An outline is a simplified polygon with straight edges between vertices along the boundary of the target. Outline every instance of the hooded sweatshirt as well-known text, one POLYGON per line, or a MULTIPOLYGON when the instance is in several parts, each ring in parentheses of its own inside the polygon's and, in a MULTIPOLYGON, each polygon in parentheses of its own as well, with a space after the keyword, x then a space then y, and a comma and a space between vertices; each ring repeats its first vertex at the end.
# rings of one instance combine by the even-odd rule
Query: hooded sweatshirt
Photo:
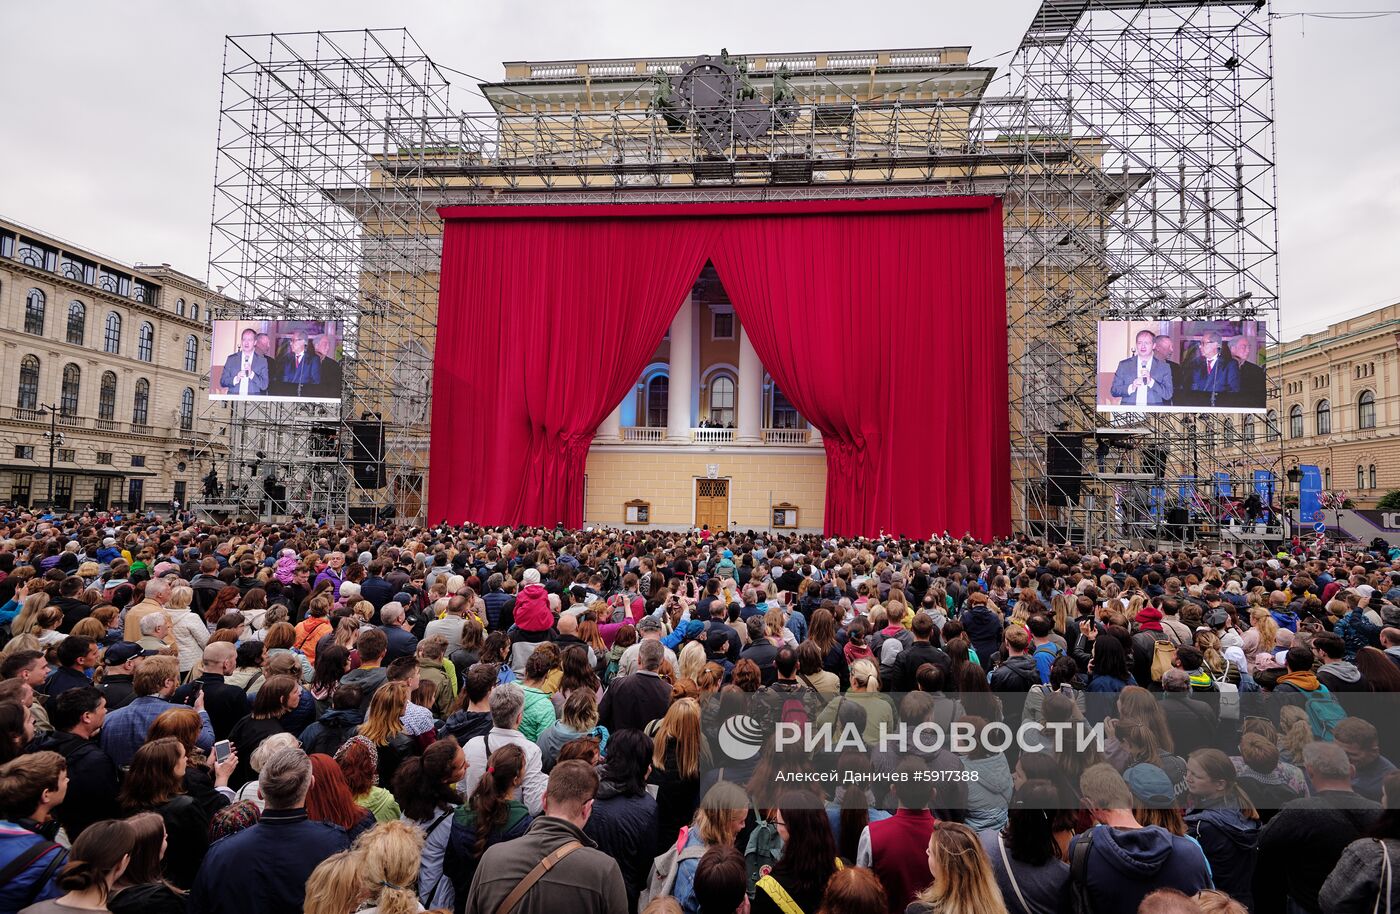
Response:
POLYGON ((1357 667, 1351 661, 1342 660, 1326 663, 1319 667, 1316 674, 1318 681, 1334 692, 1351 692, 1367 690, 1357 667))
POLYGON ((1075 837, 1071 843, 1070 859, 1075 860, 1075 848, 1084 841, 1090 841, 1085 880, 1094 911, 1103 914, 1136 912, 1145 896, 1160 888, 1175 888, 1190 896, 1211 887, 1210 871, 1201 847, 1189 838, 1175 836, 1161 827, 1151 826, 1134 829, 1122 829, 1099 826, 1075 837))
POLYGON ((1246 818, 1237 807, 1212 806, 1193 809, 1185 815, 1188 835, 1196 839, 1210 864, 1216 888, 1226 892, 1253 910, 1252 886, 1260 827, 1259 820, 1246 818))
POLYGON ((549 630, 555 624, 548 598, 548 592, 542 584, 537 582, 525 585, 517 594, 514 609, 514 621, 516 626, 524 631, 541 632, 549 630))
POLYGON ((1279 686, 1291 686, 1295 691, 1309 692, 1316 691, 1321 685, 1316 675, 1311 671, 1289 672, 1279 678, 1275 687, 1276 691, 1279 686))

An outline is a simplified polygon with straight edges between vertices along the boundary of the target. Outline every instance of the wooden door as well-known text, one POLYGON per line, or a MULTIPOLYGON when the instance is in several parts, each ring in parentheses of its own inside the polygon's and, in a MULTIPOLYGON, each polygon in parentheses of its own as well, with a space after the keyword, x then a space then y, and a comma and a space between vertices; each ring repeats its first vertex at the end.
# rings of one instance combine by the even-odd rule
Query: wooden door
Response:
POLYGON ((725 479, 696 479, 696 490, 695 527, 707 525, 711 531, 723 531, 728 529, 729 505, 729 481, 725 479))

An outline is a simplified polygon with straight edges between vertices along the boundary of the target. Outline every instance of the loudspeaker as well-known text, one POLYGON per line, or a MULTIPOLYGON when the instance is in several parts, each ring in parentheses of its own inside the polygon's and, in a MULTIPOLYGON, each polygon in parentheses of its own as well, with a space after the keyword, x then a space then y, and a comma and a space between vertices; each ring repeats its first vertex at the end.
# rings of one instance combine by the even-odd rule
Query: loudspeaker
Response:
POLYGON ((1047 504, 1065 506, 1078 503, 1083 475, 1083 434, 1052 434, 1047 436, 1047 504))
POLYGON ((1167 449, 1158 447, 1145 447, 1142 451, 1142 465, 1143 471, 1154 475, 1156 479, 1161 480, 1165 477, 1167 458, 1167 449))
POLYGON ((386 484, 386 476, 384 464, 384 427, 382 422, 374 420, 364 420, 347 422, 351 435, 351 464, 353 477, 356 484, 362 488, 373 489, 383 488, 386 484))

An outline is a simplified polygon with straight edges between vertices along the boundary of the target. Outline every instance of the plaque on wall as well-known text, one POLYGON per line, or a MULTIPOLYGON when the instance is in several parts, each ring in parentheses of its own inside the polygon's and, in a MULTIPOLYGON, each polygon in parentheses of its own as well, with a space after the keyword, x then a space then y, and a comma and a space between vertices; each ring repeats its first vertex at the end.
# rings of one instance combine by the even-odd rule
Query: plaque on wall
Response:
POLYGON ((776 528, 796 528, 798 524, 798 507, 785 502, 772 507, 772 526, 776 528))

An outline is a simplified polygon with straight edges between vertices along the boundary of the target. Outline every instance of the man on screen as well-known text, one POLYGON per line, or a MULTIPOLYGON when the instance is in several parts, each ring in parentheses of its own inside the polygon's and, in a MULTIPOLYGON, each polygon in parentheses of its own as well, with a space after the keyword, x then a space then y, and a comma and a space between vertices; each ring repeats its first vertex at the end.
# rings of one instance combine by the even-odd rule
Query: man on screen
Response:
POLYGON ((1181 365, 1176 354, 1175 341, 1168 335, 1162 334, 1155 337, 1154 352, 1157 358, 1167 363, 1171 372, 1173 393, 1183 390, 1185 386, 1181 365))
POLYGON ((1193 403, 1208 406, 1220 406, 1233 405, 1236 396, 1240 391, 1240 376, 1239 367, 1230 356, 1228 350, 1222 352, 1223 339, 1220 333, 1214 330, 1203 333, 1199 347, 1200 357, 1191 364, 1189 383, 1193 403))
POLYGON ((280 387, 284 389, 288 396, 303 396, 308 394, 303 388, 315 385, 319 385, 321 381, 320 360, 316 353, 308 348, 308 338, 305 330, 296 330, 291 333, 289 351, 279 360, 276 376, 280 387))
POLYGON ((1120 362, 1117 367, 1110 390, 1112 396, 1120 398, 1121 405, 1142 407, 1170 405, 1174 389, 1169 363, 1155 356, 1154 347, 1156 336, 1152 330, 1145 329, 1136 334, 1134 354, 1120 362))
POLYGON ((335 343, 330 333, 326 333, 316 338, 315 349, 320 361, 321 386, 319 396, 330 398, 340 398, 342 391, 343 374, 341 366, 333 357, 335 343))
POLYGON ((261 395, 266 394, 269 380, 267 359, 255 350, 258 335, 255 330, 249 328, 242 331, 239 350, 227 357, 220 376, 220 384, 228 393, 242 396, 261 395))
POLYGON ((1234 339, 1230 344, 1230 351, 1238 365, 1240 378, 1239 385, 1238 406, 1245 408, 1254 408, 1263 409, 1266 401, 1266 382, 1264 368, 1253 361, 1253 341, 1247 337, 1242 336, 1234 339))

